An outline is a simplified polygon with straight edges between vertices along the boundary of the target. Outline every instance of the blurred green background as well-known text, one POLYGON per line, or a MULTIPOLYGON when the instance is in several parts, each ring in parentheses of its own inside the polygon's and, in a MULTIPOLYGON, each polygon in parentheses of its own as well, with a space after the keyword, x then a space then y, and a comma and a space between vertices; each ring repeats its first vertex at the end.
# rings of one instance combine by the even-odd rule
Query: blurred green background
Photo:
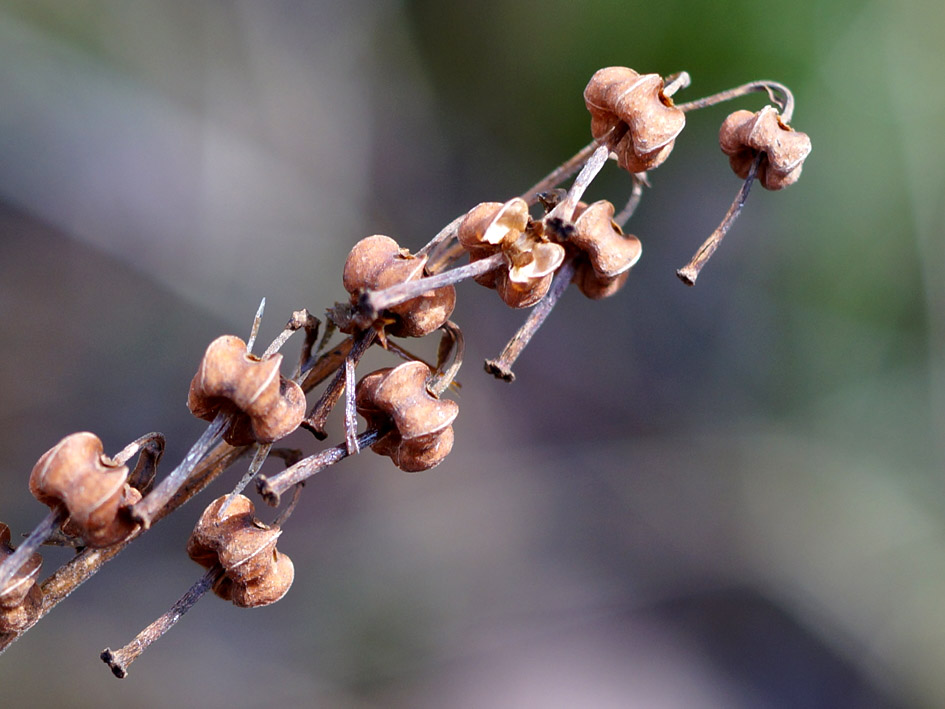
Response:
MULTIPOLYGON (((113 452, 150 429, 167 433, 172 466, 203 429, 184 409, 187 384, 208 341, 225 331, 245 336, 260 296, 269 298, 262 339, 273 338, 295 307, 319 312, 344 296, 340 271, 347 249, 363 235, 386 232, 414 250, 471 205, 520 193, 590 139, 581 91, 596 68, 616 64, 665 75, 686 68, 694 80, 681 102, 758 78, 780 79, 796 92, 794 127, 811 135, 814 148, 798 184, 778 194, 755 188, 745 211, 693 290, 673 275, 720 220, 739 186, 717 146, 717 128, 730 109, 762 107, 760 95, 694 114, 628 228, 643 240, 644 256, 619 296, 595 304, 570 291, 522 358, 511 386, 480 372, 524 318, 474 283, 461 286, 456 316, 468 339, 454 452, 436 471, 407 476, 369 452, 313 479, 279 544, 296 562, 296 585, 279 605, 249 612, 206 598, 118 682, 96 657, 104 646, 119 647, 167 607, 200 575, 182 548, 203 504, 190 504, 122 554, 0 658, 3 706, 96 706, 565 707, 939 707, 945 705, 945 238, 945 153, 941 131, 944 4, 932 2, 477 2, 125 2, 0 1, 0 448, 0 517, 18 534, 45 513, 26 490, 27 475, 38 456, 70 431, 93 429, 113 452)), ((622 200, 630 182, 611 165, 589 195, 622 200)), ((45 555, 49 571, 67 557, 55 549, 45 555)), ((314 452, 312 438, 299 433, 290 443, 314 452)), ((237 468, 213 490, 221 495, 243 470, 237 468)))

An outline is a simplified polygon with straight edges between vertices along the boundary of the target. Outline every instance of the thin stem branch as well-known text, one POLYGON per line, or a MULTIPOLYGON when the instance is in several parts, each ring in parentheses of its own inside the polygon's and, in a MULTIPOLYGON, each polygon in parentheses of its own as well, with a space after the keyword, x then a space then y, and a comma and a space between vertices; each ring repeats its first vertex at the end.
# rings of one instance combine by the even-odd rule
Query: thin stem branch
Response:
POLYGON ((354 336, 352 346, 340 363, 334 378, 312 409, 306 419, 302 421, 301 426, 312 432, 318 440, 324 440, 327 436, 325 429, 327 418, 336 405, 345 389, 346 369, 349 359, 356 365, 367 350, 377 337, 376 331, 370 327, 354 336))
POLYGON ((592 141, 555 169, 520 196, 530 205, 534 205, 538 200, 538 195, 552 189, 569 177, 577 172, 594 152, 598 145, 597 141, 592 141))
POLYGON ((498 358, 485 361, 485 370, 496 377, 508 382, 514 381, 515 376, 511 368, 531 339, 543 323, 569 284, 575 272, 575 267, 573 259, 569 259, 561 266, 556 274, 549 290, 530 312, 526 321, 505 347, 498 358))
POLYGON ((792 93, 785 85, 775 81, 767 80, 758 80, 699 99, 684 103, 676 104, 677 108, 685 112, 696 110, 719 104, 750 93, 763 91, 767 93, 770 101, 779 104, 782 121, 788 124, 793 116, 794 104, 794 98, 792 93), (775 92, 779 93, 781 98, 775 97, 775 92))
MULTIPOLYGON (((258 476, 256 483, 258 492, 269 505, 274 507, 279 505, 281 497, 288 489, 349 456, 347 441, 335 446, 325 449, 314 455, 306 458, 270 479, 265 476, 258 476)), ((372 445, 387 431, 375 429, 371 429, 359 435, 357 441, 359 450, 372 445)))
POLYGON ((60 504, 51 510, 26 538, 17 547, 13 554, 6 557, 0 564, 0 591, 2 591, 17 572, 61 524, 68 517, 68 512, 64 504, 60 504))
POLYGON ((130 664, 155 641, 169 631, 188 610, 208 592, 223 573, 221 566, 214 566, 203 575, 172 607, 144 629, 130 642, 115 652, 107 648, 99 656, 110 668, 115 677, 122 679, 127 676, 130 664))
POLYGON ((677 275, 687 286, 693 286, 702 269, 714 253, 729 229, 737 218, 748 196, 759 166, 765 154, 760 152, 751 163, 748 175, 730 207, 720 224, 700 247, 687 265, 677 271, 677 275))
POLYGON ((219 440, 232 422, 232 416, 221 410, 200 437, 193 445, 181 463, 150 493, 133 507, 131 511, 132 518, 146 529, 150 526, 155 516, 192 474, 197 465, 219 440))
POLYGON ((358 308, 369 321, 373 322, 383 310, 394 307, 432 290, 457 283, 494 270, 506 264, 506 258, 501 252, 460 267, 443 272, 439 274, 401 283, 379 291, 366 291, 359 297, 358 308))
POLYGON ((457 217, 446 226, 414 255, 420 257, 430 254, 434 249, 456 237, 459 227, 466 215, 465 213, 457 217))
POLYGON ((625 206, 614 218, 614 222, 619 226, 623 228, 635 212, 642 198, 643 188, 646 184, 645 172, 642 178, 634 173, 632 176, 632 187, 630 196, 625 206))

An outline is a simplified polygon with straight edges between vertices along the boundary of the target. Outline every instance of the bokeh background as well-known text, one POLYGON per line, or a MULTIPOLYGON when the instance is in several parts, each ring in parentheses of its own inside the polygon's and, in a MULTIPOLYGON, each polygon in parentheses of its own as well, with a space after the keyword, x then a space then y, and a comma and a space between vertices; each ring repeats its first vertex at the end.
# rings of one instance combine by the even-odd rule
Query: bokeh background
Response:
MULTIPOLYGON (((93 429, 113 452, 150 429, 168 434, 168 466, 176 463, 203 428, 184 408, 187 385, 206 344, 222 332, 246 335, 260 296, 269 299, 261 339, 272 338, 296 307, 319 312, 343 295, 340 270, 348 248, 363 235, 386 232, 414 249, 474 203, 517 195, 590 139, 581 91, 595 69, 616 63, 663 75, 686 68, 694 79, 680 102, 759 78, 780 79, 796 93, 795 127, 812 135, 814 149, 799 183, 779 194, 754 189, 744 214, 692 290, 673 275, 720 220, 739 186, 715 140, 726 106, 694 114, 628 228, 644 241, 644 256, 619 296, 595 304, 570 291, 521 360, 512 386, 485 376, 479 362, 496 354, 524 317, 475 284, 461 286, 456 317, 468 337, 454 452, 436 471, 407 476, 370 452, 312 479, 279 544, 297 565, 293 591, 274 607, 246 612, 208 597, 117 682, 97 658, 102 647, 119 647, 173 602, 201 574, 182 549, 203 504, 191 503, 132 546, 0 657, 0 694, 4 706, 649 707, 939 707, 945 705, 945 156, 941 134, 944 4, 933 2, 535 2, 167 2, 0 0, 0 518, 21 533, 45 512, 28 494, 26 478, 37 457, 70 431, 93 429)), ((611 165, 590 194, 622 201, 630 182, 611 165)), ((240 466, 201 499, 226 491, 240 466)), ((316 444, 301 433, 290 442, 313 453, 316 444)), ((54 549, 45 555, 50 570, 68 557, 54 549)), ((761 95, 735 105, 760 109, 761 95)))

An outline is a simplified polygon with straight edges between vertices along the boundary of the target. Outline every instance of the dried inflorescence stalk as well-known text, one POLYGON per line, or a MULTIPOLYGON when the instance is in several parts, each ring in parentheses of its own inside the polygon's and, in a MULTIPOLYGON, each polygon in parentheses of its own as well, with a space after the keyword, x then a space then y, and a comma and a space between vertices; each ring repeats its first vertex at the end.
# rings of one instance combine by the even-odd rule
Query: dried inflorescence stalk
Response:
POLYGON ((607 67, 594 74, 583 93, 594 140, 521 197, 479 204, 455 219, 414 254, 386 235, 373 235, 358 242, 348 255, 341 278, 349 299, 329 310, 327 332, 316 349, 319 322, 304 310, 295 312, 281 335, 259 357, 251 353, 263 307, 258 313, 248 343, 230 334, 212 341, 191 383, 187 404, 194 415, 212 422, 176 468, 148 493, 164 443, 159 433, 140 438, 113 459, 104 455, 101 442, 91 433, 72 434, 45 454, 33 470, 29 487, 52 511, 16 551, 10 545, 10 530, 0 524, 0 650, 155 521, 181 505, 253 445, 255 457, 234 491, 217 499, 203 513, 187 545, 189 556, 209 570, 175 605, 124 647, 101 655, 119 677, 142 651, 171 627, 208 589, 244 608, 265 605, 283 598, 295 576, 291 560, 275 548, 282 526, 308 477, 369 447, 408 473, 427 470, 441 463, 452 448, 458 404, 442 397, 461 366, 464 339, 458 326, 449 320, 456 302, 455 284, 470 278, 496 291, 507 305, 532 311, 498 358, 486 362, 487 371, 511 382, 514 362, 571 283, 592 300, 612 296, 622 288, 642 253, 640 240, 622 229, 650 184, 645 173, 665 162, 686 122, 686 113, 757 91, 765 91, 773 104, 756 113, 737 111, 723 122, 719 143, 744 184, 722 224, 680 275, 691 284, 743 205, 755 175, 767 189, 781 189, 797 180, 811 140, 790 127, 794 100, 787 88, 775 82, 757 82, 676 106, 671 97, 690 82, 685 71, 668 79, 622 67, 607 67), (239 493, 264 462, 272 444, 302 425, 324 439, 326 419, 345 393, 345 441, 310 455, 292 454, 289 468, 270 479, 260 476, 256 488, 272 506, 291 488, 294 500, 271 526, 256 520, 251 501, 239 493), (581 199, 610 159, 633 174, 627 206, 616 219, 612 202, 581 199), (59 527, 85 549, 40 586, 35 583, 41 560, 35 548, 59 527), (444 333, 435 367, 424 363, 394 342, 391 337, 423 337, 439 330, 444 333), (376 342, 409 361, 355 378, 360 357, 376 342), (299 328, 306 334, 293 378, 282 377, 280 347, 299 328), (305 392, 330 378, 307 419, 305 392), (327 339, 336 328, 350 337, 326 351, 327 339), (125 463, 138 450, 144 451, 132 474, 125 463), (366 428, 359 432, 357 414, 365 418, 366 428), (470 263, 453 267, 465 253, 470 263), (577 172, 569 187, 559 186, 577 172))

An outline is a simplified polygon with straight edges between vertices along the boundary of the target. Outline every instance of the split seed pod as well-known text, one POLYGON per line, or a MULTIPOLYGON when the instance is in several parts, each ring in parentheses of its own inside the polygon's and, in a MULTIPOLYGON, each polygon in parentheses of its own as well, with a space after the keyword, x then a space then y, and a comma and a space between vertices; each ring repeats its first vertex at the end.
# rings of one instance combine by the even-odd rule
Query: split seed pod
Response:
POLYGON ((670 155, 675 139, 685 126, 685 115, 663 91, 665 82, 658 74, 641 75, 627 67, 607 67, 599 70, 593 75, 584 92, 585 104, 592 117, 591 130, 593 137, 599 142, 605 141, 611 132, 625 125, 628 131, 611 148, 616 155, 620 166, 633 173, 642 172, 657 167, 670 155))
POLYGON ((458 228, 458 240, 470 255, 472 262, 500 252, 505 255, 508 265, 474 278, 481 285, 496 289, 505 303, 514 308, 530 307, 539 301, 548 291, 555 271, 562 263, 565 255, 564 247, 550 241, 543 235, 541 222, 530 221, 527 203, 519 197, 505 203, 491 202, 481 203, 468 212, 458 228))
POLYGON ((191 559, 208 569, 218 565, 223 568, 224 574, 214 586, 214 593, 240 607, 257 607, 275 603, 287 593, 294 579, 294 565, 290 558, 276 549, 276 543, 281 533, 280 528, 267 526, 255 518, 253 503, 244 495, 236 495, 221 517, 218 513, 228 496, 217 498, 202 514, 187 544, 187 552, 191 559))
POLYGON ((745 110, 739 110, 729 115, 722 124, 719 135, 720 146, 729 159, 733 171, 743 179, 747 177, 751 165, 758 153, 764 153, 766 157, 758 167, 757 178, 766 189, 779 190, 797 181, 801 173, 804 160, 811 151, 811 142, 807 134, 795 131, 788 125, 782 122, 777 110, 770 105, 755 113, 745 110))
POLYGON ((54 509, 61 504, 66 506, 69 517, 63 528, 65 532, 82 538, 86 545, 97 548, 106 547, 124 540, 134 531, 136 525, 121 512, 142 499, 140 492, 127 484, 129 469, 105 456, 101 440, 90 432, 81 432, 67 436, 41 457, 32 470, 29 482, 30 492, 41 502, 54 509))
MULTIPOLYGON (((5 587, 0 590, 0 632, 17 632, 27 627, 36 619, 42 603, 42 592, 36 582, 42 563, 41 555, 35 552, 17 571, 5 587)), ((15 551, 11 544, 11 534, 8 526, 0 522, 0 560, 10 556, 15 551)))
POLYGON ((221 412, 238 415, 222 436, 230 445, 241 446, 256 442, 267 444, 287 436, 299 426, 305 414, 305 396, 298 384, 280 375, 282 355, 277 353, 261 358, 246 351, 246 343, 236 336, 224 335, 214 340, 208 347, 190 386, 187 408, 198 418, 211 421, 221 412))
POLYGON ((458 413, 458 405, 452 400, 442 400, 428 391, 426 384, 432 373, 426 363, 410 361, 393 368, 379 370, 365 376, 356 387, 356 409, 366 420, 370 428, 393 427, 371 447, 376 453, 390 457, 395 465, 406 472, 417 472, 429 469, 439 464, 451 450, 454 438, 452 424, 458 413))
POLYGON ((592 299, 599 299, 611 296, 619 290, 627 281, 630 269, 639 259, 642 253, 641 241, 633 234, 625 234, 613 219, 615 208, 609 201, 601 200, 587 206, 580 202, 575 211, 575 228, 568 242, 584 252, 586 258, 579 260, 573 280, 584 295, 592 299))
MULTIPOLYGON (((361 290, 382 290, 398 284, 423 278, 428 256, 412 256, 408 250, 401 248, 394 239, 381 235, 374 235, 361 240, 353 247, 346 260, 343 273, 343 285, 351 295, 351 303, 356 306, 361 290)), ((388 327, 388 333, 400 337, 422 337, 436 330, 446 322, 455 307, 456 294, 454 286, 443 286, 386 310, 395 320, 388 327)))

